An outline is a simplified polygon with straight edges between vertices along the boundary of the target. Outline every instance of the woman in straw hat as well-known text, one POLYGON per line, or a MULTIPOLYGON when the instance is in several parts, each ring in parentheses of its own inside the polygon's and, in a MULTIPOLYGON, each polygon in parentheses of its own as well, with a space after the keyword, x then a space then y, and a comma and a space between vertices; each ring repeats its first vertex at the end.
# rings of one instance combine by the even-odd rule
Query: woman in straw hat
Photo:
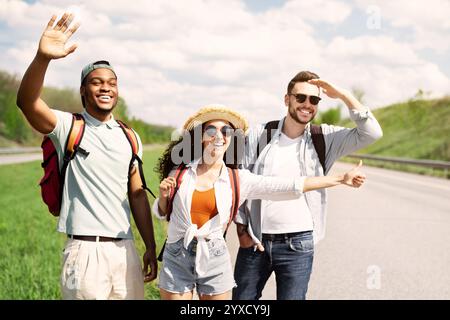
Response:
POLYGON ((358 170, 361 164, 345 174, 319 177, 298 177, 286 178, 255 175, 247 170, 238 169, 239 144, 248 128, 247 120, 238 113, 223 106, 215 105, 202 108, 187 120, 183 127, 185 134, 177 141, 171 143, 159 161, 160 185, 160 197, 154 201, 153 211, 158 218, 163 219, 170 215, 167 240, 163 253, 163 265, 159 277, 159 286, 162 299, 192 299, 195 287, 201 300, 229 299, 231 291, 235 285, 230 258, 223 234, 224 226, 228 225, 233 214, 233 208, 240 205, 247 199, 285 200, 299 198, 304 192, 339 185, 358 187, 365 181, 365 176, 358 170), (179 172, 184 172, 181 180, 179 172))

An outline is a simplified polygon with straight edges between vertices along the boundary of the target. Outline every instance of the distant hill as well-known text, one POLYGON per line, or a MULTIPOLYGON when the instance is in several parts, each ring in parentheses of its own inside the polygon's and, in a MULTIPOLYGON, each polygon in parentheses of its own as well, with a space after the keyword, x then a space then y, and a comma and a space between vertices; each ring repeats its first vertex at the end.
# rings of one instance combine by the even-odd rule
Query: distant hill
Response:
MULTIPOLYGON (((380 140, 364 149, 359 150, 358 153, 419 159, 425 159, 450 161, 450 97, 432 100, 416 99, 412 99, 403 103, 394 104, 380 109, 372 110, 383 129, 384 136, 380 140)), ((349 127, 354 123, 349 120, 345 120, 339 124, 349 127)))
MULTIPOLYGON (((0 147, 15 146, 39 146, 42 139, 42 135, 34 130, 26 121, 22 113, 16 105, 16 96, 20 81, 17 77, 0 70, 0 147)), ((149 124, 141 120, 128 116, 128 108, 124 99, 119 98, 119 101, 113 113, 116 118, 122 120, 138 132, 141 138, 143 144, 160 143, 165 143, 170 142, 171 133, 175 129, 171 127, 149 124)), ((78 91, 71 89, 61 89, 50 87, 45 87, 42 95, 44 100, 51 106, 57 109, 69 112, 81 112, 83 109, 78 91)))

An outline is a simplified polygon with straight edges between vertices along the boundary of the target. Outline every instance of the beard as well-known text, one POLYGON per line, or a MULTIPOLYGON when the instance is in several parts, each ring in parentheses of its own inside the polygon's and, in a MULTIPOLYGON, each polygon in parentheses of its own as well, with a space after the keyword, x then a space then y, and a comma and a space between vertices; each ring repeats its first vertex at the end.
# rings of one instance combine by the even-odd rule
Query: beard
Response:
POLYGON ((293 120, 299 124, 305 125, 312 121, 316 115, 317 112, 312 114, 310 119, 308 121, 304 121, 299 118, 297 114, 296 110, 289 102, 289 105, 288 110, 289 114, 293 120))

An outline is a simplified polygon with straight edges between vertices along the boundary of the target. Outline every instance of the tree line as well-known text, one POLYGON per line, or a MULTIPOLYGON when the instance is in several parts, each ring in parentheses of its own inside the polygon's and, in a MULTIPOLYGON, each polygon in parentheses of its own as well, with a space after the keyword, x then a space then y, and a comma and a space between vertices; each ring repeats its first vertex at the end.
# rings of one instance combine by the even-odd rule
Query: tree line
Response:
MULTIPOLYGON (((16 97, 20 82, 17 76, 12 75, 7 72, 0 70, 0 136, 9 141, 22 145, 39 145, 42 139, 42 135, 33 129, 26 121, 16 104, 16 97)), ((150 124, 130 116, 127 104, 123 98, 119 98, 118 103, 113 113, 115 118, 119 119, 126 123, 139 133, 143 144, 162 143, 166 143, 170 141, 171 134, 174 129, 173 127, 150 124)), ((82 112, 83 110, 79 93, 73 89, 67 88, 63 89, 51 87, 44 87, 42 97, 51 107, 64 111, 71 112, 82 112)))

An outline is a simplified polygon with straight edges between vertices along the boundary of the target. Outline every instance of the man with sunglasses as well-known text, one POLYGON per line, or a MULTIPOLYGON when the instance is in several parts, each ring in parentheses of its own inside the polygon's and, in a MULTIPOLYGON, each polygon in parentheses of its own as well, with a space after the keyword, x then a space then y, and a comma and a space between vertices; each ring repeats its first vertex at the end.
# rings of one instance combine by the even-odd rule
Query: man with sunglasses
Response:
MULTIPOLYGON (((63 299, 144 299, 144 283, 155 279, 157 274, 157 266, 154 235, 149 203, 145 191, 142 187, 142 178, 134 160, 130 143, 112 113, 118 102, 118 89, 116 72, 108 62, 103 60, 88 64, 82 69, 81 76, 80 94, 84 110, 81 114, 85 124, 81 142, 77 148, 78 151, 67 167, 62 194, 62 201, 57 230, 68 235, 63 254, 63 266, 60 281, 63 299), (132 212, 135 221, 146 247, 143 258, 144 270, 134 244, 130 218, 132 212)), ((55 25, 56 16, 52 16, 41 37, 36 55, 23 77, 17 96, 17 104, 33 128, 50 138, 57 152, 60 166, 63 162, 69 133, 74 122, 72 113, 51 109, 40 97, 47 68, 52 60, 63 58, 75 51, 76 45, 66 48, 66 43, 80 25, 71 25, 74 15, 65 13, 55 25)), ((134 145, 138 145, 138 156, 142 159, 142 145, 136 133, 134 145)))
MULTIPOLYGON (((260 125, 250 130, 247 136, 244 166, 254 173, 272 176, 319 176, 327 174, 336 160, 374 142, 382 136, 382 130, 372 113, 349 92, 320 79, 317 74, 307 71, 301 71, 289 82, 284 99, 288 114, 276 124, 271 135, 271 140, 265 145, 260 143, 267 136, 264 131, 267 125, 260 125), (325 156, 324 169, 312 138, 311 122, 317 113, 319 106, 321 91, 331 98, 342 100, 349 109, 350 117, 357 126, 353 129, 324 124, 320 125, 324 140, 325 156)), ((240 244, 234 273, 237 286, 233 291, 233 300, 255 300, 260 298, 264 287, 272 272, 276 274, 277 300, 305 300, 313 262, 314 245, 324 237, 326 216, 326 189, 320 189, 306 194, 299 199, 275 202, 262 200, 252 200, 241 206, 239 213, 235 220, 240 244)))

